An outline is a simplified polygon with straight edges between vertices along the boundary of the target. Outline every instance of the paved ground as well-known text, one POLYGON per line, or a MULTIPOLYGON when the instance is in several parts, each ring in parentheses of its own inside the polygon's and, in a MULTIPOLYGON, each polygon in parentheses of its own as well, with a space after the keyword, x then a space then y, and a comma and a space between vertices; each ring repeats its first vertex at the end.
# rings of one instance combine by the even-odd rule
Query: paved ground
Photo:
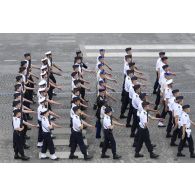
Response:
MULTIPOLYGON (((96 62, 96 58, 91 56, 95 56, 99 47, 106 44, 109 55, 114 57, 106 59, 113 67, 114 76, 119 83, 114 86, 118 93, 113 94, 116 98, 120 99, 120 93, 122 80, 123 58, 115 53, 122 53, 125 45, 130 46, 134 44, 136 53, 140 56, 134 59, 139 66, 144 72, 148 80, 147 92, 151 92, 155 76, 154 66, 156 61, 156 57, 143 57, 145 54, 153 56, 155 51, 157 57, 159 48, 153 48, 154 45, 169 47, 170 55, 175 56, 170 58, 170 64, 172 68, 177 74, 175 81, 175 87, 180 89, 185 97, 185 102, 191 104, 192 109, 191 118, 195 120, 195 89, 194 91, 195 77, 194 54, 195 34, 0 34, 0 80, 1 78, 0 86, 1 90, 0 95, 0 125, 1 129, 0 138, 0 162, 22 162, 13 160, 12 137, 12 129, 11 125, 12 111, 11 107, 14 81, 19 62, 22 58, 23 53, 27 51, 31 52, 34 64, 41 65, 40 60, 43 56, 44 52, 48 50, 52 50, 55 62, 62 66, 62 70, 66 71, 65 75, 66 79, 57 78, 58 82, 64 84, 64 90, 55 99, 64 103, 63 107, 53 107, 56 111, 64 116, 63 120, 57 122, 68 128, 69 116, 70 88, 69 75, 73 61, 74 53, 76 49, 81 48, 84 52, 85 56, 90 68, 94 67, 96 62), (140 49, 137 45, 148 45, 148 48, 140 49), (181 48, 176 48, 175 45, 180 45, 181 48), (184 49, 187 44, 189 46, 184 49), (185 56, 182 59, 181 55, 185 56), (90 49, 88 46, 92 46, 90 49)), ((153 143, 157 144, 156 153, 160 154, 160 159, 151 161, 144 145, 142 151, 146 156, 142 159, 134 159, 134 150, 131 146, 133 140, 129 138, 129 129, 125 128, 118 128, 114 130, 117 144, 117 152, 123 156, 120 162, 195 162, 189 158, 189 154, 187 148, 183 151, 188 156, 180 160, 176 156, 177 149, 169 146, 170 140, 165 138, 165 130, 157 128, 157 122, 151 122, 150 126, 151 138, 153 143)), ((88 129, 86 137, 90 146, 88 152, 93 154, 94 158, 91 162, 119 162, 112 159, 106 160, 100 159, 99 141, 95 140, 95 134, 93 130, 88 129)), ((31 158, 31 162, 43 162, 38 159, 38 149, 36 148, 37 130, 33 129, 27 133, 31 136, 29 143, 32 149, 25 151, 31 158)), ((89 106, 88 113, 94 115, 92 108, 95 97, 93 91, 95 85, 94 80, 94 75, 86 75, 86 79, 92 82, 90 84, 92 91, 86 96, 89 100, 89 106)), ((113 104, 115 112, 115 116, 119 116, 121 106, 120 102, 113 104)), ((57 146, 56 151, 69 151, 68 146, 57 146)), ((63 159, 58 162, 85 162, 82 160, 78 160, 72 161, 63 159)), ((58 135, 56 139, 68 139, 68 135, 58 135)), ((150 94, 150 99, 154 101, 154 96, 150 94)), ((89 122, 95 123, 95 119, 89 122)), ((47 163, 52 161, 43 161, 47 163)))

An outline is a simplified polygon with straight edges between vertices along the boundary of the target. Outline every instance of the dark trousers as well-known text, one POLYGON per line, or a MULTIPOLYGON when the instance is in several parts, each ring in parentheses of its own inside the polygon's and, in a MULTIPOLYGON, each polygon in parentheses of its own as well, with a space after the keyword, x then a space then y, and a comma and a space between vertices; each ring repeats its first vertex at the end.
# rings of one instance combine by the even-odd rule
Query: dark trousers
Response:
POLYGON ((144 142, 146 146, 149 153, 150 153, 154 150, 153 149, 151 142, 149 133, 148 128, 142 129, 144 128, 139 127, 139 128, 138 132, 139 130, 137 141, 135 152, 138 153, 139 153, 143 145, 144 142))
POLYGON ((179 137, 181 138, 182 131, 182 127, 178 128, 175 128, 172 135, 171 139, 171 143, 175 143, 176 140, 178 136, 179 137))
POLYGON ((13 146, 15 154, 18 155, 18 153, 22 156, 24 156, 24 147, 23 149, 24 144, 22 143, 24 143, 22 134, 20 134, 22 133, 14 130, 13 135, 13 146))
POLYGON ((161 114, 161 118, 165 119, 166 115, 167 115, 168 111, 165 111, 165 102, 163 100, 163 109, 161 114))
POLYGON ((110 144, 111 144, 112 154, 115 155, 116 155, 116 143, 111 129, 104 129, 104 141, 102 150, 102 154, 105 154, 110 144))
POLYGON ((124 79, 122 87, 121 100, 122 103, 125 91, 124 87, 125 85, 125 81, 126 75, 124 75, 124 79))
POLYGON ((53 141, 51 137, 51 133, 49 132, 47 132, 49 133, 43 132, 43 145, 41 151, 42 153, 46 153, 47 149, 48 149, 51 155, 55 153, 55 150, 53 141))
POLYGON ((178 152, 180 153, 183 149, 184 146, 186 142, 187 141, 189 145, 189 150, 190 154, 193 154, 194 152, 194 144, 193 139, 191 134, 190 137, 187 137, 187 133, 185 133, 185 135, 184 139, 181 139, 178 147, 178 152))
POLYGON ((166 133, 170 133, 172 129, 173 124, 173 120, 172 111, 168 111, 169 117, 169 119, 166 131, 168 132, 166 133))
POLYGON ((158 72, 156 72, 156 80, 154 84, 153 91, 156 92, 159 84, 158 81, 158 72))
POLYGON ((43 140, 43 136, 42 125, 41 121, 38 120, 39 129, 38 132, 38 142, 42 142, 43 140))
POLYGON ((98 119, 96 122, 96 137, 97 139, 101 138, 101 127, 102 129, 101 121, 100 120, 102 119, 98 119))
POLYGON ((127 123, 129 125, 130 124, 133 113, 132 99, 129 98, 129 105, 130 105, 128 114, 127 119, 126 125, 127 123))
POLYGON ((72 129, 71 137, 72 135, 71 142, 71 154, 73 155, 76 150, 77 146, 78 144, 79 146, 79 147, 83 155, 87 155, 87 151, 86 146, 83 139, 82 132, 77 132, 73 130, 72 129))
POLYGON ((135 132, 139 124, 139 119, 137 115, 137 109, 133 108, 133 123, 131 129, 131 134, 135 134, 135 132))
POLYGON ((123 115, 125 112, 129 103, 129 93, 125 91, 124 90, 124 95, 122 101, 121 111, 121 115, 123 115))
POLYGON ((158 107, 160 103, 161 96, 160 95, 160 87, 162 86, 158 85, 158 87, 156 97, 155 103, 156 107, 158 107))
POLYGON ((81 96, 84 100, 85 98, 85 88, 81 88, 80 91, 81 96))

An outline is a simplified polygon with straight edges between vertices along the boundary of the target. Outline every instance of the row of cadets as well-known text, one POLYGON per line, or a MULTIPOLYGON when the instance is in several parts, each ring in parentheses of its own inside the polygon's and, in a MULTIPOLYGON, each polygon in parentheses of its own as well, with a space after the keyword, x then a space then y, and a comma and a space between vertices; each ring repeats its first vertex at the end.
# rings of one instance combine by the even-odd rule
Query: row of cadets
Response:
MULTIPOLYGON (((191 133, 191 124, 194 125, 194 122, 190 120, 189 116, 190 108, 189 104, 183 105, 183 101, 184 97, 180 95, 179 89, 173 89, 173 76, 177 76, 173 71, 172 73, 168 64, 168 57, 165 56, 165 52, 159 52, 159 57, 156 63, 156 71, 157 77, 154 86, 153 94, 157 95, 154 108, 156 111, 160 103, 161 97, 163 102, 163 109, 160 117, 164 120, 168 112, 169 116, 168 123, 166 130, 167 134, 166 135, 167 138, 171 138, 170 146, 178 146, 178 150, 177 157, 183 157, 185 156, 182 151, 184 147, 189 147, 190 155, 191 158, 195 158, 194 151, 194 144, 193 139, 191 133), (180 140, 179 144, 180 145, 176 144, 177 136, 180 140), (173 129, 173 134, 170 133, 173 129), (188 141, 188 146, 186 142, 186 141, 188 141)), ((159 121, 158 127, 165 127, 166 125, 159 121)))
POLYGON ((80 109, 84 110, 88 108, 87 103, 88 102, 85 98, 85 89, 89 91, 90 91, 90 88, 85 85, 85 83, 88 84, 90 83, 84 79, 84 72, 86 72, 93 73, 94 71, 88 69, 87 65, 83 62, 83 55, 81 51, 79 50, 80 51, 76 51, 76 56, 74 59, 73 72, 71 73, 72 83, 72 91, 70 115, 70 126, 71 130, 70 139, 70 145, 69 143, 70 148, 70 152, 69 159, 79 159, 77 158, 79 157, 74 154, 78 144, 79 146, 81 151, 84 156, 85 161, 86 160, 90 160, 93 156, 89 155, 87 151, 87 145, 85 145, 84 140, 85 136, 83 136, 82 130, 87 127, 88 127, 94 128, 95 127, 84 121, 85 117, 92 118, 80 109))

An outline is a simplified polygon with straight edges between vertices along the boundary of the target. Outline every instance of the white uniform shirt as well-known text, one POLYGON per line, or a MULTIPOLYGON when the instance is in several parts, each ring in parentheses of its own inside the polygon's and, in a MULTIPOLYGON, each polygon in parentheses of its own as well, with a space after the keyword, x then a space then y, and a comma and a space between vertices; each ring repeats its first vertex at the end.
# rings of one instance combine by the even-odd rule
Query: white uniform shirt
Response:
POLYGON ((142 106, 143 101, 141 100, 139 103, 138 107, 137 116, 140 116, 140 113, 144 110, 142 106))
POLYGON ((73 130, 77 132, 81 131, 80 126, 81 128, 82 123, 79 116, 75 114, 74 114, 72 122, 73 124, 73 130))
POLYGON ((156 65, 156 70, 157 72, 159 67, 160 69, 162 62, 160 56, 157 60, 156 65))
POLYGON ((72 106, 70 112, 70 116, 72 119, 75 114, 73 110, 74 107, 77 106, 76 104, 72 103, 72 106))
POLYGON ((134 94, 135 94, 134 87, 133 89, 134 84, 132 84, 129 88, 129 98, 132 99, 134 94))
POLYGON ((175 102, 175 98, 176 99, 173 95, 169 100, 168 107, 169 107, 169 111, 172 111, 173 110, 173 106, 175 102))
POLYGON ((105 114, 105 109, 107 108, 103 105, 101 108, 100 113, 100 118, 103 119, 105 114))
POLYGON ((190 126, 191 128, 191 123, 190 118, 188 113, 187 115, 187 113, 183 111, 181 117, 181 126, 186 125, 186 129, 187 137, 190 137, 191 133, 191 129, 190 126))
POLYGON ((104 114, 103 125, 104 129, 109 129, 109 126, 113 125, 111 124, 111 120, 110 116, 109 116, 106 114, 104 114))
POLYGON ((14 130, 18 128, 20 128, 20 123, 21 119, 17 117, 13 117, 13 126, 14 130))
POLYGON ((178 116, 179 119, 178 124, 179 129, 181 126, 181 117, 183 110, 182 111, 182 106, 180 104, 176 103, 173 105, 173 109, 174 117, 178 116))
POLYGON ((126 76, 125 81, 125 87, 124 88, 126 92, 130 92, 129 91, 130 86, 132 86, 132 82, 130 76, 126 76))
POLYGON ((168 99, 168 103, 169 103, 169 99, 173 97, 172 90, 171 88, 166 87, 165 90, 164 96, 164 100, 168 99))
POLYGON ((49 122, 48 118, 44 116, 42 116, 41 123, 42 124, 42 128, 43 132, 47 132, 46 133, 50 132, 49 125, 50 125, 49 122))
POLYGON ((140 116, 140 120, 139 124, 141 128, 146 128, 145 124, 149 121, 148 120, 147 112, 143 109, 140 113, 139 118, 140 116))
POLYGON ((129 64, 126 62, 124 65, 124 75, 128 76, 127 75, 127 70, 130 70, 129 64))
POLYGON ((42 119, 42 117, 41 113, 45 107, 44 105, 40 104, 37 109, 37 116, 39 121, 43 120, 42 119))
POLYGON ((132 106, 136 109, 138 109, 139 105, 141 101, 141 99, 140 99, 138 94, 136 92, 133 96, 132 101, 132 106))

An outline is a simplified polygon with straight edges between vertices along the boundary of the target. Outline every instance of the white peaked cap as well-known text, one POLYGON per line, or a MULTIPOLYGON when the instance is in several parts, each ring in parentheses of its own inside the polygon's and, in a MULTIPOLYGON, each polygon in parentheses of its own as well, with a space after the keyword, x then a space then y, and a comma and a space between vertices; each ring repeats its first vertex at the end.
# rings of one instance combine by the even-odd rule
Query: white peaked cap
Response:
POLYGON ((41 80, 39 83, 40 87, 41 85, 45 85, 46 83, 46 81, 45 80, 41 80))

